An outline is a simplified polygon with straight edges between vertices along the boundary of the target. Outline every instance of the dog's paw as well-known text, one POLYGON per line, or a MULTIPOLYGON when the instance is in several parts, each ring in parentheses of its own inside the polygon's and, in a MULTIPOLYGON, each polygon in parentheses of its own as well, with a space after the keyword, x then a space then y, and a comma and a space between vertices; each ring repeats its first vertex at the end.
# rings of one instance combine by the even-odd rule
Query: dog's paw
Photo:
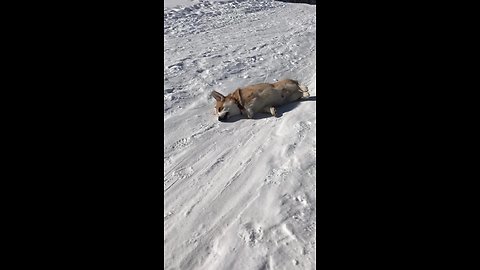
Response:
POLYGON ((252 119, 254 115, 254 112, 252 110, 248 109, 246 109, 246 113, 248 118, 252 119))
POLYGON ((272 116, 277 117, 277 113, 275 107, 270 107, 270 112, 272 116))

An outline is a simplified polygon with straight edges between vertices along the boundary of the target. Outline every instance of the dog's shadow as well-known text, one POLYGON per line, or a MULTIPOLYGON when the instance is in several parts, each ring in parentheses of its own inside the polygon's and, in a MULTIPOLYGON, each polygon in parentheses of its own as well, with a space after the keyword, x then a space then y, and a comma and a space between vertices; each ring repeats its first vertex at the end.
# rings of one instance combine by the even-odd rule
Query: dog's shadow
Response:
MULTIPOLYGON (((282 117, 284 113, 292 110, 300 104, 300 102, 312 101, 316 101, 316 96, 310 96, 310 97, 294 102, 287 104, 284 105, 276 108, 277 114, 277 118, 282 117)), ((256 113, 252 119, 254 120, 258 120, 273 117, 271 114, 267 113, 256 113)), ((223 121, 229 123, 230 123, 238 121, 242 119, 249 119, 244 115, 235 115, 230 118, 226 121, 223 121)))

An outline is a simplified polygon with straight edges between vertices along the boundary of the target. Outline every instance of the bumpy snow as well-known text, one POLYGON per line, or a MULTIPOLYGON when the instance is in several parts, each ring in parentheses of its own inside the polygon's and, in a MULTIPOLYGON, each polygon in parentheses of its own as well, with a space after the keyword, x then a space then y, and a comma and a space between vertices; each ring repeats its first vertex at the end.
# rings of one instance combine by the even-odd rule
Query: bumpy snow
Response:
POLYGON ((170 5, 164 9, 164 181, 164 269, 316 269, 316 227, 316 83, 316 6, 270 1, 246 0, 224 1, 184 1, 184 6, 170 5), (280 118, 260 114, 255 120, 242 118, 231 122, 219 122, 214 114, 214 99, 209 96, 212 89, 227 94, 239 87, 255 83, 276 81, 285 78, 296 79, 308 86, 312 97, 308 100, 277 108, 280 118))

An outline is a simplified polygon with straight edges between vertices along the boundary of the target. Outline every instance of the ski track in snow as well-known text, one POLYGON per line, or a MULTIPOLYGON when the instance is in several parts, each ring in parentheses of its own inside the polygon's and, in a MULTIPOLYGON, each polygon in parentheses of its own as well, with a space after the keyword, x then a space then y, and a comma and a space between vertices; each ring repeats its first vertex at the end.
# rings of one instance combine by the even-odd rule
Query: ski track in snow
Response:
POLYGON ((238 87, 261 82, 271 82, 285 78, 296 79, 308 86, 312 97, 316 97, 316 25, 316 6, 270 1, 231 0, 227 1, 196 1, 186 7, 164 8, 164 169, 164 269, 316 269, 316 227, 316 117, 315 100, 302 101, 279 108, 279 118, 261 116, 256 119, 241 119, 231 122, 218 122, 214 113, 214 99, 209 96, 213 89, 226 95, 238 87))

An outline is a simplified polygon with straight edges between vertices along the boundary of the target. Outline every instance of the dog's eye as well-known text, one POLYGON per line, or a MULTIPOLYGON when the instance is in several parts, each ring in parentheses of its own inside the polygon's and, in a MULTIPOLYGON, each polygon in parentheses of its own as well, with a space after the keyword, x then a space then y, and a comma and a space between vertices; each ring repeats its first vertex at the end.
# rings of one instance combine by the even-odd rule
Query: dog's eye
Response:
POLYGON ((223 110, 223 107, 219 107, 219 112, 223 110))

